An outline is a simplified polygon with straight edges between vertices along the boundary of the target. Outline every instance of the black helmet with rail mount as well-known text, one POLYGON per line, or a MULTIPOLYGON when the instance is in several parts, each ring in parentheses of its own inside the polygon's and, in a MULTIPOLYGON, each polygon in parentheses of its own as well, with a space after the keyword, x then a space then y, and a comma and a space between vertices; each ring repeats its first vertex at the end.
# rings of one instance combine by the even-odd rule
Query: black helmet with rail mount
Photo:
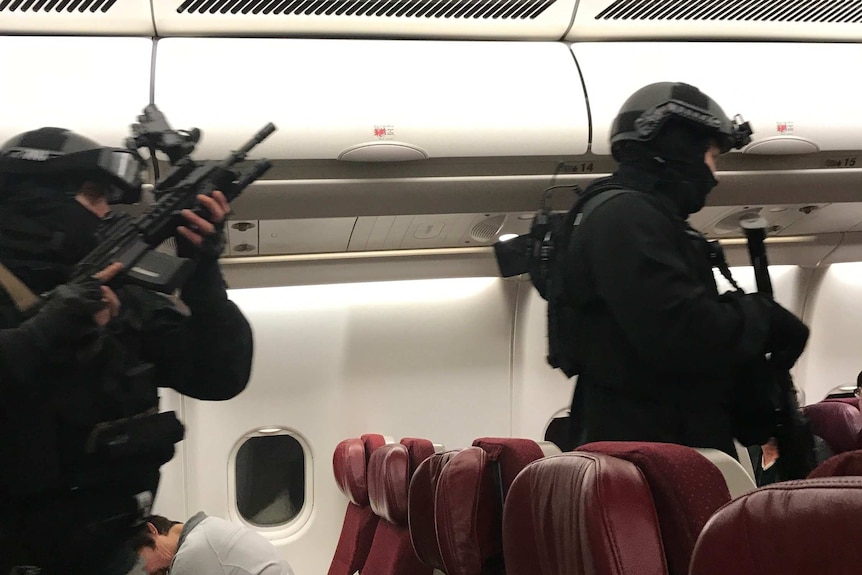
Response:
POLYGON ((612 154, 616 157, 619 144, 626 142, 650 142, 658 136, 667 122, 672 119, 680 120, 711 135, 723 154, 733 148, 738 149, 749 143, 753 132, 751 126, 738 115, 731 120, 715 101, 695 87, 681 82, 659 82, 642 87, 631 95, 623 104, 613 122, 611 133, 612 154))
POLYGON ((67 174, 92 179, 106 184, 107 201, 111 204, 133 204, 140 200, 144 163, 135 149, 104 147, 92 140, 64 128, 44 127, 16 135, 4 143, 0 149, 0 176, 62 176, 67 174))

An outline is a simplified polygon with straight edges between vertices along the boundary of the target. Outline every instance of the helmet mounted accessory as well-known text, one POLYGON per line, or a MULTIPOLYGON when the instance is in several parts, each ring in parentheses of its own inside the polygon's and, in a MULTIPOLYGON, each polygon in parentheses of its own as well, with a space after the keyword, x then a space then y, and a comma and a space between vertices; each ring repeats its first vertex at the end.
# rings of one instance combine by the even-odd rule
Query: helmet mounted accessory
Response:
POLYGON ((21 133, 7 141, 0 149, 0 174, 10 176, 29 176, 50 177, 75 176, 106 184, 106 198, 109 204, 134 204, 140 200, 144 164, 136 150, 100 146, 94 141, 64 128, 47 127, 21 133))

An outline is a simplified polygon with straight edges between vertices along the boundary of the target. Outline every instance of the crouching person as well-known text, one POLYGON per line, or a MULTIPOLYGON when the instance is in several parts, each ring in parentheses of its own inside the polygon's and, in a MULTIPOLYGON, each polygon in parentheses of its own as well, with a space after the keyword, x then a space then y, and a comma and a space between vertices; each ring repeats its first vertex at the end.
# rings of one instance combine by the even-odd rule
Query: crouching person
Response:
POLYGON ((233 575, 294 575, 291 567, 278 553, 274 546, 257 532, 237 524, 199 512, 183 524, 155 515, 148 517, 133 542, 140 558, 140 563, 147 575, 160 575, 168 573, 172 575, 218 574, 233 575))

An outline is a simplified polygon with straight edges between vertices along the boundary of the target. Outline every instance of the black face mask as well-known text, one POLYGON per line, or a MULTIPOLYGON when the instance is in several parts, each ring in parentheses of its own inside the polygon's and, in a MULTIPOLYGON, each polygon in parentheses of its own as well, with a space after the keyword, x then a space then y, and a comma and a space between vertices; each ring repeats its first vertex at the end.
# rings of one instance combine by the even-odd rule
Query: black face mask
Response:
POLYGON ((673 201, 681 216, 685 217, 702 209, 705 205, 707 196, 718 183, 709 167, 705 162, 693 163, 674 161, 661 162, 664 167, 659 180, 656 185, 656 190, 665 194, 673 201))
POLYGON ((639 178, 630 178, 644 180, 644 175, 649 175, 639 188, 662 194, 671 200, 680 216, 685 218, 703 208, 708 194, 718 183, 709 167, 705 162, 705 155, 712 141, 711 135, 681 122, 669 122, 654 141, 634 144, 620 151, 620 168, 623 173, 630 172, 640 174, 639 178))
POLYGON ((30 182, 17 186, 12 190, 3 190, 9 195, 3 200, 2 211, 15 222, 12 229, 8 229, 10 241, 3 244, 0 255, 15 267, 22 276, 38 276, 40 281, 34 281, 39 290, 49 289, 58 283, 62 283, 72 267, 98 245, 96 232, 100 225, 101 219, 73 198, 70 190, 61 190, 30 182))

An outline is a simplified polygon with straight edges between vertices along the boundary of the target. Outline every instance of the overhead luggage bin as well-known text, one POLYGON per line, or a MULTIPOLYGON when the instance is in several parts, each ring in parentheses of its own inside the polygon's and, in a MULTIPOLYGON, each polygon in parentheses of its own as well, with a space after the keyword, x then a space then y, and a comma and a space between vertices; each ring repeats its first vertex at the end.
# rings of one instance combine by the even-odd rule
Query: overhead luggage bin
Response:
POLYGON ((583 88, 570 49, 562 43, 483 42, 384 40, 238 39, 169 38, 157 42, 154 88, 155 101, 175 128, 199 127, 204 135, 195 155, 202 157, 223 157, 270 120, 279 129, 255 149, 254 154, 277 160, 339 160, 351 164, 410 162, 439 158, 507 157, 541 156, 562 157, 584 154, 588 146, 589 124, 583 88))
POLYGON ((82 34, 155 36, 155 31, 150 2, 146 0, 45 0, 40 2, 11 0, 0 2, 0 34, 82 34))
MULTIPOLYGON (((740 113, 754 128, 753 141, 741 151, 748 156, 799 156, 819 152, 862 151, 862 114, 858 111, 862 97, 862 77, 849 71, 855 62, 862 62, 862 44, 793 44, 775 43, 645 42, 641 43, 576 43, 572 48, 583 76, 589 100, 593 129, 591 151, 599 155, 610 155, 610 131, 613 119, 626 99, 641 86, 660 81, 679 81, 695 85, 719 103, 729 118, 740 113)), ((807 166, 803 161, 782 167, 793 169, 810 168, 837 169, 858 167, 855 159, 844 154, 821 156, 815 165, 807 166)))
POLYGON ((0 143, 21 132, 48 126, 68 128, 107 146, 121 146, 130 135, 130 126, 150 100, 150 76, 153 42, 145 38, 0 36, 0 76, 2 83, 0 90, 0 143), (26 58, 7 57, 22 53, 26 58))
POLYGON ((402 2, 369 2, 360 0, 178 0, 153 0, 153 13, 158 34, 162 36, 190 36, 213 35, 238 36, 286 36, 443 38, 561 40, 568 29, 574 14, 576 0, 455 0, 444 2, 436 0, 409 0, 402 2))
POLYGON ((862 36, 862 4, 845 0, 793 1, 758 0, 713 0, 707 1, 683 0, 580 0, 572 27, 565 39, 572 41, 613 40, 672 40, 677 39, 726 40, 825 41, 859 41, 862 36))

